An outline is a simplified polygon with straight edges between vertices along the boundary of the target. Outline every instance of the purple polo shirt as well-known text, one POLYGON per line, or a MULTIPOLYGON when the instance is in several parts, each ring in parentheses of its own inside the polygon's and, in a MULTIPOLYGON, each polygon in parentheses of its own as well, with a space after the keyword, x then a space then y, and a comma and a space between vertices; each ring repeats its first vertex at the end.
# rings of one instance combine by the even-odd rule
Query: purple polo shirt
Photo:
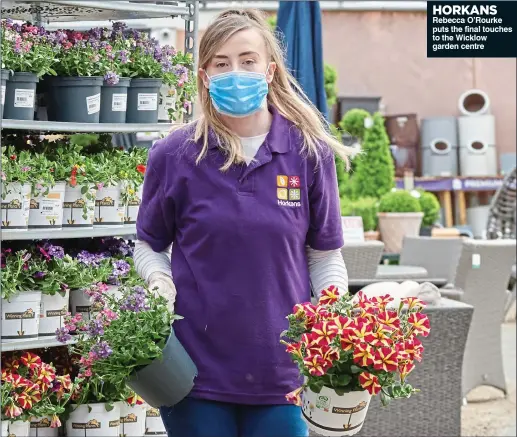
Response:
POLYGON ((299 131, 274 109, 270 109, 274 116, 270 131, 251 165, 235 165, 225 173, 219 170, 225 159, 211 134, 208 154, 197 166, 195 160, 202 146, 194 142, 192 128, 186 127, 157 142, 150 151, 137 227, 138 238, 150 244, 154 251, 162 251, 172 242, 172 275, 178 291, 175 310, 185 318, 174 324, 175 332, 197 366, 199 372, 191 397, 243 404, 286 404, 285 394, 300 386, 298 371, 278 339, 281 332, 288 327, 286 318, 295 304, 310 301, 310 283, 305 247, 306 243, 316 250, 332 250, 341 248, 343 243, 336 173, 333 155, 328 152, 319 165, 300 155, 302 143, 299 131))

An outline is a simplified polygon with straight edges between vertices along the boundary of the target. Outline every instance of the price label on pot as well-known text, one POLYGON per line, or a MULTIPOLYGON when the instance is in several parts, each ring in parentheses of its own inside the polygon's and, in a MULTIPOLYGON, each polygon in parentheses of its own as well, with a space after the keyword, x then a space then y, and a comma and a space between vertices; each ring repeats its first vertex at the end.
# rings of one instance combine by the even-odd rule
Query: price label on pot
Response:
POLYGON ((61 200, 57 199, 42 199, 40 204, 41 212, 45 217, 56 218, 61 215, 62 204, 61 200))
POLYGON ((127 105, 127 94, 113 94, 112 97, 112 111, 117 112, 122 112, 126 111, 127 105))
POLYGON ((3 106, 5 102, 5 98, 6 86, 1 86, 1 103, 3 106))
POLYGON ((14 107, 19 108, 34 108, 34 100, 35 94, 34 90, 26 89, 15 89, 14 103, 14 107))
POLYGON ((100 96, 100 93, 95 95, 87 97, 86 98, 87 109, 88 115, 91 115, 99 112, 100 110, 101 94, 100 96))
POLYGON ((158 106, 158 93, 138 93, 138 100, 137 111, 153 111, 157 110, 158 106))

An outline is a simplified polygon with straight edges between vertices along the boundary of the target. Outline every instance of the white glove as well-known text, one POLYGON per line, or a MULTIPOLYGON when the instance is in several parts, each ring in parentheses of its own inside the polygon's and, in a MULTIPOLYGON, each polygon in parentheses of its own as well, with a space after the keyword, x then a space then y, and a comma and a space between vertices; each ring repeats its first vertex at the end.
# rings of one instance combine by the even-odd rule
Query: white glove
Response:
POLYGON ((150 275, 149 280, 149 289, 154 292, 158 295, 164 297, 168 302, 167 306, 168 310, 172 313, 174 312, 174 305, 177 293, 176 288, 171 277, 164 273, 160 272, 155 272, 150 275))

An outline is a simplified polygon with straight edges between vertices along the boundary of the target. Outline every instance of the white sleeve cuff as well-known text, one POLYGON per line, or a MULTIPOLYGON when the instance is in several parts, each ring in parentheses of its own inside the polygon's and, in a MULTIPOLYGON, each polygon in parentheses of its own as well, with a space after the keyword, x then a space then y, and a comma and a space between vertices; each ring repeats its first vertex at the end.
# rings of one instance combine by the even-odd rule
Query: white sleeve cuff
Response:
POLYGON ((160 272, 172 278, 170 260, 170 255, 171 247, 161 252, 155 252, 147 242, 138 240, 135 243, 134 255, 133 256, 135 267, 138 274, 148 283, 151 273, 160 272))
POLYGON ((315 295, 319 299, 322 291, 332 285, 336 286, 341 294, 347 293, 348 289, 348 279, 347 270, 340 249, 327 251, 321 251, 315 250, 307 246, 306 249, 311 285, 315 295))

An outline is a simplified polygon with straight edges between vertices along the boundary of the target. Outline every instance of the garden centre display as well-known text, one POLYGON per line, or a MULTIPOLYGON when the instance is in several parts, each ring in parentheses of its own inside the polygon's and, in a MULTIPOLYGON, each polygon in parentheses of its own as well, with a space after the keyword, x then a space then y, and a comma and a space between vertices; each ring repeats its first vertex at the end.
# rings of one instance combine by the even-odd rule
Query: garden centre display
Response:
POLYGON ((423 118, 421 121, 421 136, 422 176, 426 177, 433 176, 454 176, 458 175, 458 141, 457 122, 456 117, 451 116, 449 117, 437 117, 423 118))
POLYGON ((360 292, 354 297, 348 293, 341 295, 334 285, 322 291, 318 304, 305 303, 295 305, 293 313, 287 316, 289 327, 282 335, 281 342, 287 346, 286 351, 297 365, 304 382, 302 386, 286 396, 289 401, 302 407, 302 416, 312 431, 324 436, 346 436, 358 434, 366 418, 368 407, 372 396, 379 395, 383 404, 387 405, 391 399, 407 398, 418 391, 407 382, 407 378, 415 366, 415 361, 421 361, 423 348, 418 336, 428 337, 430 330, 429 318, 421 312, 425 305, 417 298, 405 298, 397 308, 392 307, 393 298, 388 295, 369 298, 360 292))

